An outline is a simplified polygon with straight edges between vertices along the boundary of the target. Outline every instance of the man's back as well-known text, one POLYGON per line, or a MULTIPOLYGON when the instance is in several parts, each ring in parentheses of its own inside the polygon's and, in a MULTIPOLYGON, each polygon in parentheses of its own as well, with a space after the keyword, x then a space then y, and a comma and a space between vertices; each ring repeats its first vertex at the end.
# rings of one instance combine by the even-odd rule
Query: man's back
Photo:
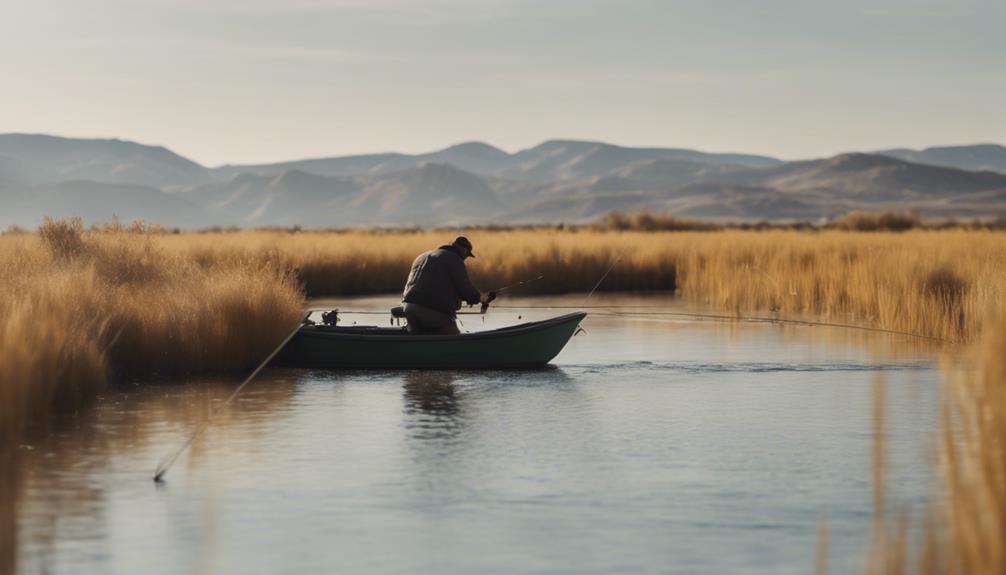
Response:
POLYGON ((441 246, 440 248, 421 254, 413 263, 403 294, 403 301, 428 307, 446 314, 453 315, 460 307, 461 299, 472 305, 479 303, 480 294, 470 282, 462 256, 451 246, 441 246))

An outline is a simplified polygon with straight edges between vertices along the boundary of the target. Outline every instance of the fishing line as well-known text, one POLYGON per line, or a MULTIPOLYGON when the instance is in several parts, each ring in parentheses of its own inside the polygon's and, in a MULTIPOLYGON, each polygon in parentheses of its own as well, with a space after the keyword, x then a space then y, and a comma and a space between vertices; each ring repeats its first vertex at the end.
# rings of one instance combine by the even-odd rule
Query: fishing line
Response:
POLYGON ((624 254, 619 254, 612 263, 607 270, 598 281, 591 290, 583 301, 581 306, 585 305, 586 303, 597 289, 619 261, 621 260, 624 254))
MULTIPOLYGON (((748 316, 683 312, 668 312, 650 311, 640 312, 608 311, 595 315, 621 316, 625 317, 638 316, 672 316, 725 321, 743 321, 786 324, 819 327, 832 327, 914 337, 920 339, 953 344, 959 342, 939 337, 883 328, 841 323, 756 316, 748 316)), ((607 305, 591 306, 545 305, 543 306, 495 306, 502 309, 598 309, 609 310, 632 309, 651 309, 665 307, 648 305, 640 306, 627 306, 607 305)))
POLYGON ((534 278, 518 282, 514 284, 508 285, 504 287, 491 290, 498 293, 512 288, 517 287, 524 285, 543 279, 544 275, 540 275, 534 278))
POLYGON ((223 403, 215 408, 207 418, 178 450, 169 457, 165 458, 158 466, 153 477, 154 482, 163 482, 163 477, 181 454, 189 447, 200 434, 206 430, 220 411, 234 400, 246 385, 251 382, 254 378, 297 333, 311 312, 309 310, 295 328, 284 339, 231 394, 223 403))
MULTIPOLYGON (((620 316, 626 317, 635 316, 665 316, 726 321, 745 321, 757 323, 771 323, 797 325, 813 327, 831 327, 905 336, 942 343, 960 343, 954 340, 910 332, 861 325, 770 317, 696 313, 690 312, 671 312, 649 311, 634 312, 618 310, 634 309, 653 310, 666 308, 661 305, 495 305, 494 309, 526 310, 531 309, 547 310, 552 309, 584 309, 611 310, 597 315, 620 316)), ((345 314, 388 315, 387 311, 339 311, 345 314)), ((481 315, 477 312, 458 312, 458 315, 481 315)), ((320 308, 313 311, 320 311, 328 308, 320 308)))
POLYGON ((689 318, 774 324, 788 324, 796 326, 801 326, 831 328, 840 328, 848 330, 861 330, 865 332, 873 332, 898 336, 904 336, 948 344, 955 344, 959 342, 934 336, 928 336, 895 330, 890 330, 883 328, 875 328, 868 326, 857 326, 853 324, 838 324, 831 322, 817 322, 810 320, 792 320, 784 318, 768 318, 756 316, 727 316, 711 314, 692 314, 684 312, 614 312, 600 315, 629 317, 636 316, 677 316, 689 318))

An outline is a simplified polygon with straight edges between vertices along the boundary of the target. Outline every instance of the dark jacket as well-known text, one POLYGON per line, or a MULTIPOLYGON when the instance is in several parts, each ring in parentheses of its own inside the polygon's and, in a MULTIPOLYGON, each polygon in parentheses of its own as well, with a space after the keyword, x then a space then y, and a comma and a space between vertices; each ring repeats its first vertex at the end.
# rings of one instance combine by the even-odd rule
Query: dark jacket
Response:
POLYGON ((403 294, 403 301, 422 305, 452 315, 461 307, 461 299, 472 305, 480 302, 480 293, 470 282, 463 259, 458 251, 451 246, 442 246, 437 249, 421 254, 414 260, 403 294))

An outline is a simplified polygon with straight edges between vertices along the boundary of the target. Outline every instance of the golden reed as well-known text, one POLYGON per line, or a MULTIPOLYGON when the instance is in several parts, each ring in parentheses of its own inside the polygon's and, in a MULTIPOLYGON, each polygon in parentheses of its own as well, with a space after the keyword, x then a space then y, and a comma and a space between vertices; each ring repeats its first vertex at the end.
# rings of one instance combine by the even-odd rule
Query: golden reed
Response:
POLYGON ((303 299, 293 276, 257 260, 195 263, 162 247, 159 236, 144 233, 143 227, 113 227, 100 232, 85 231, 78 220, 47 222, 37 234, 6 235, 0 242, 0 437, 15 438, 25 423, 55 410, 75 410, 94 396, 112 375, 123 378, 215 370, 234 370, 256 364, 297 323, 303 299))
MULTIPOLYGON (((1006 318, 985 330, 984 318, 1000 316, 1006 280, 1006 234, 985 230, 913 230, 898 234, 796 231, 659 232, 539 229, 535 230, 468 230, 479 257, 471 263, 472 277, 484 290, 544 274, 523 293, 587 292, 616 259, 621 258, 601 288, 608 290, 677 290, 690 301, 739 314, 753 312, 830 319, 916 333, 952 341, 971 341, 987 330, 980 370, 952 387, 957 391, 945 425, 943 446, 949 502, 943 529, 931 529, 920 565, 930 565, 929 572, 1003 572, 1006 516, 1006 359, 1006 318)), ((0 435, 0 472, 8 468, 10 451, 25 423, 57 410, 75 410, 92 398, 111 377, 129 378, 251 367, 272 348, 298 319, 304 295, 344 295, 399 291, 415 254, 451 240, 453 231, 240 232, 171 234, 137 225, 85 230, 77 220, 49 221, 36 233, 13 233, 0 236, 0 435)), ((905 570, 904 526, 877 536, 875 571, 905 570)), ((823 534, 818 570, 826 570, 827 537, 823 534)), ((883 456, 879 456, 878 481, 883 483, 883 456)))
POLYGON ((930 548, 939 544, 940 551, 923 552, 922 561, 938 560, 943 573, 1006 573, 1006 314, 1001 314, 983 337, 974 372, 961 372, 951 379, 951 400, 944 417, 942 444, 945 489, 947 493, 946 520, 935 524, 946 526, 945 532, 929 536, 930 548))
MULTIPOLYGON (((399 291, 415 254, 450 241, 454 231, 355 231, 290 233, 282 230, 171 234, 137 225, 84 229, 77 220, 49 221, 36 233, 5 234, 0 239, 0 388, 0 428, 60 406, 75 407, 113 374, 122 377, 242 368, 264 355, 296 320, 305 290, 308 295, 344 295, 399 291)), ((468 230, 478 255, 469 268, 478 286, 488 289, 543 275, 522 293, 553 293, 589 290, 616 259, 620 259, 601 287, 605 290, 678 290, 683 297, 700 305, 736 313, 765 313, 836 320, 914 333, 954 341, 972 340, 982 329, 982 320, 1003 298, 1006 281, 1006 234, 984 230, 910 231, 901 234, 788 231, 659 232, 537 229, 533 230, 468 230)))
MULTIPOLYGON (((470 262, 471 275, 479 287, 486 290, 542 275, 546 277, 522 289, 521 293, 588 292, 615 259, 622 258, 601 286, 602 290, 677 290, 690 301, 735 313, 767 312, 863 324, 955 341, 971 340, 980 332, 982 320, 1002 299, 1006 284, 1006 234, 987 230, 914 230, 901 233, 852 233, 840 231, 773 231, 655 232, 539 229, 535 230, 468 230, 478 257, 470 262)), ((310 295, 349 295, 400 290, 414 255, 453 239, 454 231, 374 231, 320 232, 247 231, 241 232, 162 235, 157 243, 167 251, 204 264, 261 262, 282 269, 294 269, 310 295)))
MULTIPOLYGON (((1006 573, 1006 354, 1006 313, 1000 313, 990 324, 965 366, 950 366, 946 369, 944 411, 939 446, 939 467, 940 487, 922 529, 923 536, 915 550, 908 547, 908 520, 903 512, 895 524, 889 524, 890 508, 885 502, 887 458, 884 436, 885 406, 883 381, 876 382, 874 405, 874 523, 872 547, 867 571, 872 575, 1006 573)), ((826 545, 826 539, 819 535, 819 545, 826 545)))

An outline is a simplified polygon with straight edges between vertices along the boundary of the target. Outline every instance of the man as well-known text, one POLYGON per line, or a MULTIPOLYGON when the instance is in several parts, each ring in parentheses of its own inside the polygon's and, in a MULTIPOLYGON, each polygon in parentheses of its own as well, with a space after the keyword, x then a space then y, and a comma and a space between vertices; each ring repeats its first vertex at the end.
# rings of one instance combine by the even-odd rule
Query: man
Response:
POLYGON ((464 260, 473 256, 471 242, 464 236, 455 239, 453 243, 422 254, 414 260, 403 294, 403 306, 410 333, 437 334, 460 334, 456 322, 456 314, 463 300, 470 305, 488 302, 488 294, 481 293, 470 283, 464 260))

